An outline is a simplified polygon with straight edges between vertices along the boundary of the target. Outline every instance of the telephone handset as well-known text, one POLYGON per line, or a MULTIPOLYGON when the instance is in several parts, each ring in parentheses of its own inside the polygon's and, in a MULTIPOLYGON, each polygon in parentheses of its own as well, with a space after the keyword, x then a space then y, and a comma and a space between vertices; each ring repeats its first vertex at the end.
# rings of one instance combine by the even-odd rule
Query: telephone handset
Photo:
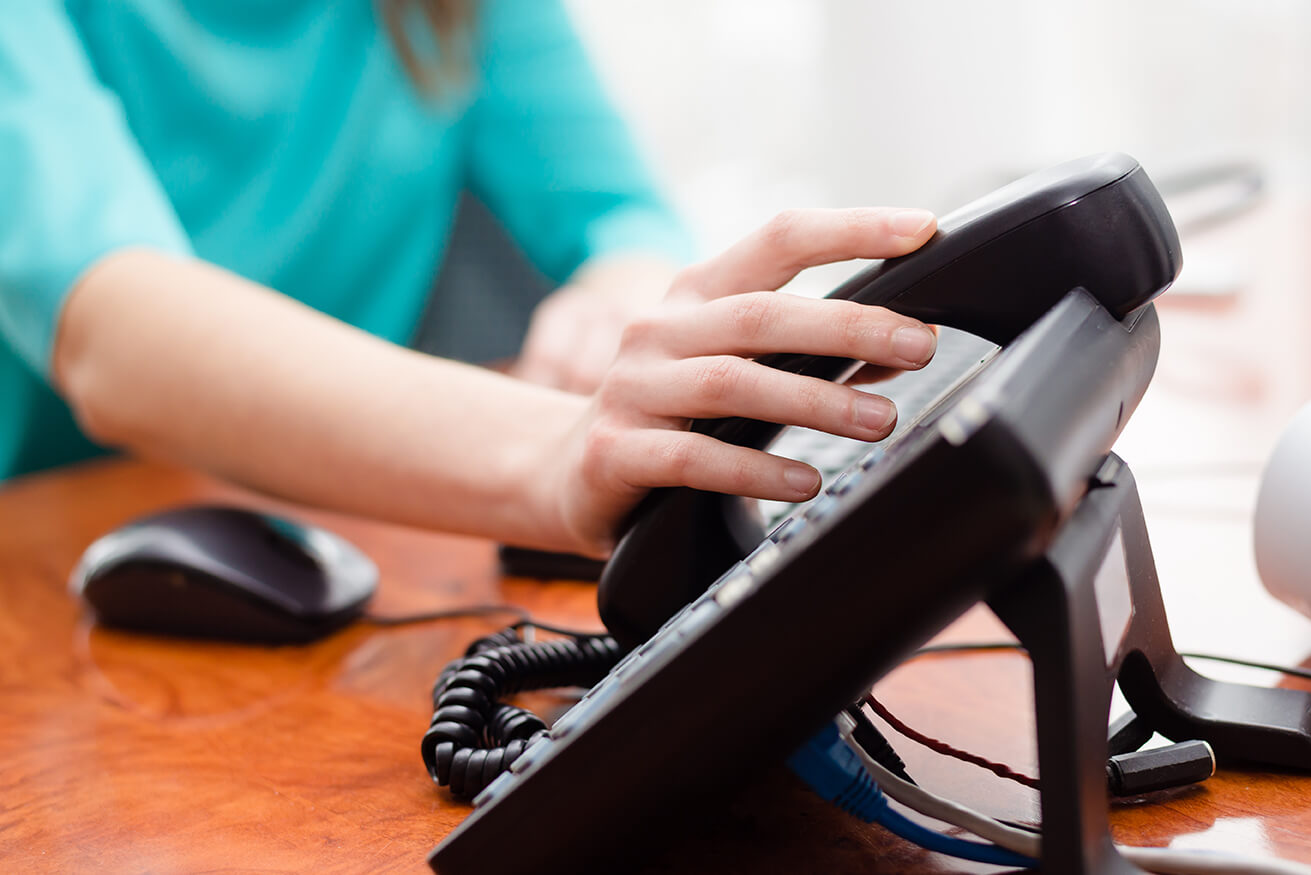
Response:
MULTIPOLYGON (((1027 176, 943 218, 934 237, 915 253, 878 262, 852 277, 828 295, 889 308, 924 321, 961 329, 1006 347, 1073 289, 1082 288, 1116 319, 1122 319, 1162 292, 1178 275, 1181 251, 1173 224, 1156 188, 1135 160, 1126 154, 1110 153, 1073 161, 1027 176)), ((681 487, 655 490, 638 506, 600 581, 598 599, 602 620, 623 645, 636 646, 760 542, 765 533, 743 499, 681 487)), ((693 429, 733 444, 764 449, 785 427, 739 417, 694 422, 693 429)), ((860 364, 850 360, 808 355, 780 354, 760 358, 762 364, 831 381, 847 378, 860 364)))

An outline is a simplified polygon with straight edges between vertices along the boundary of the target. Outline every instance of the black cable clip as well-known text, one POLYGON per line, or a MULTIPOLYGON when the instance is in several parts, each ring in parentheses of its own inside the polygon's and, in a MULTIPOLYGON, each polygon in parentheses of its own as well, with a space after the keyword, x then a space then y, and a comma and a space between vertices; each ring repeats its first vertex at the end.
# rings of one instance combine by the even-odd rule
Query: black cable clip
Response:
POLYGON ((1189 740, 1147 750, 1138 750, 1153 734, 1147 723, 1131 711, 1123 715, 1111 724, 1108 735, 1108 745, 1111 755, 1106 767, 1110 794, 1119 797, 1135 796, 1158 790, 1174 788, 1200 782, 1214 775, 1216 764, 1215 753, 1206 741, 1189 740))

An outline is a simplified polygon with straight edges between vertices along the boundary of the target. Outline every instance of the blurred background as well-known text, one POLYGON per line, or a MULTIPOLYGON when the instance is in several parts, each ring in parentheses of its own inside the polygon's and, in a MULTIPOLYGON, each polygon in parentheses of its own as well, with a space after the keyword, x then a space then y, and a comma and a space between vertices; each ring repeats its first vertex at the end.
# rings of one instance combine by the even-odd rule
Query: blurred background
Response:
MULTIPOLYGON (((1244 193, 1229 191, 1194 213, 1177 190, 1166 195, 1181 231, 1185 268, 1178 284, 1159 301, 1164 344, 1153 384, 1116 447, 1138 475, 1167 603, 1181 646, 1223 648, 1297 662, 1305 657, 1311 625, 1262 591, 1252 559, 1251 520, 1263 466, 1286 423, 1311 393, 1311 142, 1311 4, 1298 0, 1027 0, 887 2, 880 0, 665 0, 661 3, 567 0, 602 75, 707 255, 724 248, 781 209, 794 206, 915 205, 946 212, 1030 170, 1105 149, 1136 156, 1160 187, 1219 166, 1245 167, 1259 175, 1261 192, 1221 222, 1190 221, 1244 193)), ((804 293, 824 293, 854 269, 839 265, 806 273, 793 287, 804 293)), ((1241 679, 1268 684, 1277 678, 1244 675, 1241 679)))
POLYGON ((1299 0, 1082 0, 937 0, 895 3, 878 0, 665 0, 661 3, 567 0, 605 80, 707 251, 718 250, 783 206, 897 204, 947 210, 1030 169, 1100 150, 1122 150, 1137 156, 1154 176, 1219 160, 1245 159, 1267 169, 1272 188, 1307 185, 1311 137, 1311 5, 1299 0))
MULTIPOLYGON (((1129 152, 1142 162, 1158 185, 1220 165, 1243 165, 1259 172, 1263 199, 1303 200, 1311 190, 1311 5, 1301 0, 1025 0, 894 2, 875 0, 564 0, 603 79, 668 193, 692 229, 702 256, 718 252, 784 208, 802 206, 907 205, 949 211, 1033 169, 1105 149, 1129 152)), ((428 320, 415 343, 440 354, 480 361, 513 355, 528 316, 524 302, 546 292, 531 268, 508 257, 489 217, 473 203, 464 211, 437 294, 444 320, 428 320)), ((1250 279, 1250 256, 1225 239, 1185 234, 1185 275, 1174 291, 1229 296, 1250 279)), ((854 270, 849 264, 804 273, 790 290, 821 295, 854 270)), ((1171 209, 1180 221, 1180 198, 1171 198, 1171 209)))

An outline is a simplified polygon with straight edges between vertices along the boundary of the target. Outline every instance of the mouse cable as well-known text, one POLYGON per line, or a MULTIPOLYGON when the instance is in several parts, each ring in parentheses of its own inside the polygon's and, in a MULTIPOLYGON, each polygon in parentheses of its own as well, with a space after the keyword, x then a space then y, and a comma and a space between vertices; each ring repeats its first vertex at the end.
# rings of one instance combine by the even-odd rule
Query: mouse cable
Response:
POLYGON ((489 603, 412 614, 394 615, 364 614, 361 619, 373 625, 383 627, 395 627, 458 619, 476 618, 486 616, 510 615, 519 618, 507 628, 512 629, 528 628, 573 637, 598 637, 607 634, 603 631, 578 630, 554 625, 537 620, 523 608, 514 605, 489 603))
POLYGON ((506 604, 476 604, 462 607, 410 614, 396 615, 383 615, 366 612, 361 619, 373 625, 383 627, 392 627, 448 620, 473 618, 491 615, 512 615, 520 618, 520 622, 526 622, 531 618, 522 608, 506 604))
MULTIPOLYGON (((848 715, 840 715, 837 722, 839 733, 850 745, 874 781, 889 798, 923 815, 968 831, 1014 853, 1035 859, 1041 859, 1041 835, 1028 829, 1012 826, 960 803, 947 799, 922 787, 904 782, 866 754, 854 740, 854 723, 848 715)), ((1130 862, 1148 871, 1168 875, 1311 875, 1311 867, 1282 860, 1261 860, 1208 851, 1167 848, 1141 848, 1116 844, 1116 850, 1130 862)))

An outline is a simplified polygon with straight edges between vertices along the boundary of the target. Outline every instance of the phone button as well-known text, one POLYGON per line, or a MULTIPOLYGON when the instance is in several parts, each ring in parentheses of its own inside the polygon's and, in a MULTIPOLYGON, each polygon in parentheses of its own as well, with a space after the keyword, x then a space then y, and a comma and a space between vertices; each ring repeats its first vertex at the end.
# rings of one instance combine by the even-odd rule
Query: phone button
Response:
POLYGON ((806 520, 812 522, 816 522, 826 517, 835 507, 837 503, 833 496, 826 494, 821 494, 821 496, 808 506, 803 515, 806 520))
POLYGON ((788 516, 766 537, 774 543, 781 545, 801 531, 805 523, 803 519, 793 516, 788 516))
POLYGON ((853 467, 848 469, 841 474, 827 490, 829 494, 835 497, 845 495, 860 478, 863 472, 857 467, 853 467))
POLYGON ((865 457, 860 460, 859 467, 862 470, 868 470, 878 463, 881 459, 885 452, 884 448, 880 446, 870 451, 865 457))

